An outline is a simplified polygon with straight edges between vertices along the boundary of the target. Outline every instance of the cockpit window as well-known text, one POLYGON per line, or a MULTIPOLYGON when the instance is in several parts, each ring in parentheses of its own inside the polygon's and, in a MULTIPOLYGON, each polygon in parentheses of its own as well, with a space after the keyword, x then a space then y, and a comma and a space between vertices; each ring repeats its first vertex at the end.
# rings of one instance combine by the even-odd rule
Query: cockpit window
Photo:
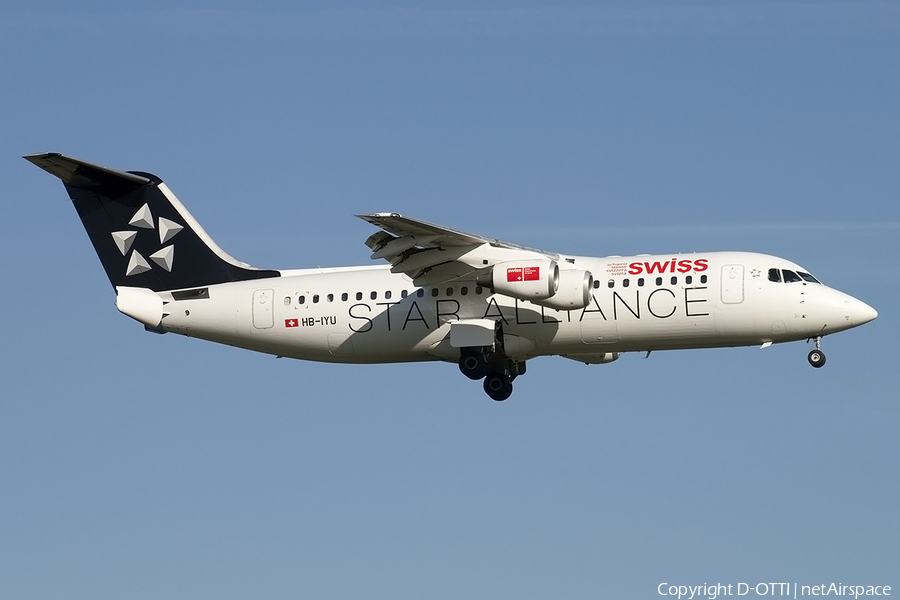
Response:
POLYGON ((821 284, 816 278, 807 272, 787 270, 783 270, 775 268, 770 268, 768 271, 768 280, 772 282, 782 282, 786 283, 805 282, 821 284))
POLYGON ((798 271, 798 275, 805 281, 807 282, 820 284, 820 283, 815 277, 808 273, 800 271, 798 271))
POLYGON ((787 283, 800 282, 803 280, 794 272, 786 269, 781 272, 783 272, 784 282, 787 283))

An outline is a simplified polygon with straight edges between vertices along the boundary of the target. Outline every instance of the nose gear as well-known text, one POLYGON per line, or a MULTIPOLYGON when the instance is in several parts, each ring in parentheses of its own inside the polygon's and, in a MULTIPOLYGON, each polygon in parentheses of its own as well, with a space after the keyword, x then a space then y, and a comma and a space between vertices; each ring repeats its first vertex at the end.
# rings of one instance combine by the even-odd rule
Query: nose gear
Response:
POLYGON ((808 355, 808 360, 811 366, 816 368, 820 368, 826 363, 826 355, 820 350, 820 346, 822 337, 817 335, 814 339, 815 347, 808 355))

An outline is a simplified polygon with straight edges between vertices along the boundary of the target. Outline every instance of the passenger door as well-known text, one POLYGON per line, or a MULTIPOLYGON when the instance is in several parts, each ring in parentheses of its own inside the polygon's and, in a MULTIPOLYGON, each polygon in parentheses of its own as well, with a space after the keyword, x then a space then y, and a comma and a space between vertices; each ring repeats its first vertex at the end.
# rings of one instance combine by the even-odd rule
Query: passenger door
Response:
POLYGON ((723 265, 721 272, 721 300, 723 304, 739 304, 743 302, 744 298, 744 269, 743 265, 732 265, 723 265))

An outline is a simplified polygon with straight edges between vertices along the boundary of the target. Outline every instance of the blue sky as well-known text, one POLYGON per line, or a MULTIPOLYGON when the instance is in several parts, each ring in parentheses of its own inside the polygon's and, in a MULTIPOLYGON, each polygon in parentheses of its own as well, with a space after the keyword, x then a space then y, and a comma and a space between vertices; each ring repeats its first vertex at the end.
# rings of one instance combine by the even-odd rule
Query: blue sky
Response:
POLYGON ((660 583, 688 584, 786 581, 900 586, 896 565, 900 557, 897 333, 900 130, 900 8, 892 2, 697 3, 412 3, 82 2, 51 2, 0 8, 0 236, 5 324, 0 359, 0 595, 6 598, 651 598, 660 583), (824 340, 828 363, 821 371, 808 367, 805 345, 627 355, 615 363, 589 367, 555 357, 533 360, 509 402, 493 403, 452 365, 339 366, 283 360, 173 336, 154 336, 115 311, 113 294, 60 183, 19 156, 53 150, 120 169, 150 171, 162 177, 225 251, 256 266, 281 268, 367 264, 370 227, 352 214, 393 211, 526 245, 582 255, 734 249, 782 255, 879 310, 876 322, 824 340))

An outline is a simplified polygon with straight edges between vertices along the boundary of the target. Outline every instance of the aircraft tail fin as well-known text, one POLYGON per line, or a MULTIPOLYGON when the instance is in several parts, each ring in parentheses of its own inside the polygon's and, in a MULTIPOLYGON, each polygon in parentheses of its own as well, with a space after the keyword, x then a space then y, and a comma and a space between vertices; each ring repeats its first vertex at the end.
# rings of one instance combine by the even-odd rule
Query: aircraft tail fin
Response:
POLYGON ((26 155, 27 160, 62 180, 112 285, 161 291, 280 276, 279 271, 258 269, 237 260, 221 250, 159 178, 149 173, 118 171, 54 153, 26 155))

